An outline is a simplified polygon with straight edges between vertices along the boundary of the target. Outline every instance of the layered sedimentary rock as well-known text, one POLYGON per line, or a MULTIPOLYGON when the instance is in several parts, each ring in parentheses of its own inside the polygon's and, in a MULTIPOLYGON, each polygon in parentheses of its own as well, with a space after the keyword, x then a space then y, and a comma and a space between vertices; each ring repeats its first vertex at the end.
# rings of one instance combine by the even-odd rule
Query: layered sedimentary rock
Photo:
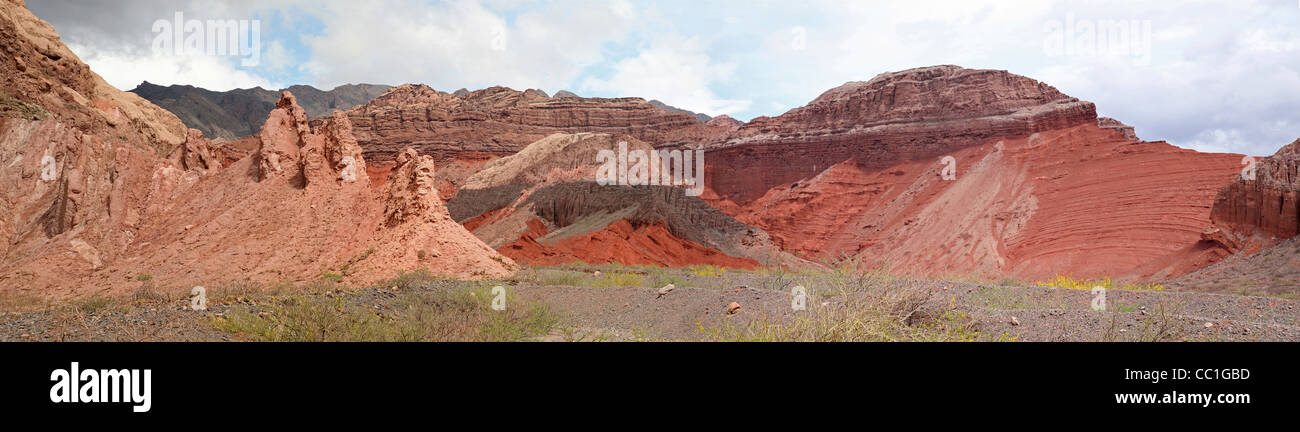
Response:
POLYGON ((939 66, 881 75, 865 83, 851 83, 827 92, 807 106, 778 117, 755 119, 724 139, 705 144, 710 203, 747 224, 766 230, 782 249, 809 258, 855 256, 896 273, 936 277, 955 275, 1014 276, 1037 280, 1057 275, 1161 277, 1182 273, 1222 257, 1200 239, 1215 192, 1232 172, 1241 156, 1197 153, 1160 142, 1140 142, 1121 123, 1098 120, 1092 104, 1072 98, 1043 83, 1004 72, 939 66))
POLYGON ((707 123, 713 118, 707 114, 697 113, 687 110, 668 105, 658 100, 651 100, 647 102, 653 106, 669 112, 680 113, 694 117, 701 123, 707 123))
MULTIPOLYGON (((554 134, 534 143, 514 155, 492 161, 466 181, 456 197, 447 202, 453 217, 498 251, 514 259, 531 264, 557 264, 578 261, 675 266, 695 264, 709 264, 746 268, 756 267, 761 253, 774 253, 766 233, 743 224, 704 203, 700 198, 685 195, 684 187, 667 185, 602 185, 596 182, 599 165, 597 155, 601 150, 617 151, 622 141, 629 152, 654 150, 651 146, 631 136, 618 137, 605 134, 554 134)), ((664 171, 646 168, 652 178, 664 171)))
POLYGON ((494 87, 472 92, 444 93, 425 86, 408 84, 397 87, 366 104, 349 111, 358 138, 372 161, 391 162, 401 149, 410 145, 422 154, 434 156, 437 163, 444 164, 454 160, 480 159, 485 160, 515 153, 531 143, 557 132, 591 132, 629 135, 653 145, 680 141, 677 130, 704 126, 695 117, 658 108, 639 98, 587 98, 573 97, 551 98, 536 90, 517 91, 503 87, 494 87))
POLYGON ((1252 158, 1244 159, 1241 173, 1219 191, 1214 202, 1212 213, 1213 225, 1205 230, 1205 238, 1234 252, 1242 251, 1251 253, 1297 235, 1300 231, 1300 219, 1297 215, 1300 199, 1300 139, 1281 148, 1273 156, 1260 159, 1252 158))
POLYGON ((584 98, 561 91, 553 98, 538 90, 517 91, 503 87, 493 87, 472 92, 462 89, 454 93, 441 92, 424 85, 407 84, 394 88, 367 104, 348 111, 358 138, 378 178, 390 169, 398 151, 408 146, 434 158, 439 167, 437 175, 438 188, 443 199, 452 199, 465 179, 479 170, 489 161, 518 152, 530 144, 555 133, 602 133, 628 136, 657 147, 717 140, 739 127, 739 123, 726 116, 704 124, 691 113, 670 107, 662 108, 638 98, 584 98))
POLYGON ((1111 129, 1122 133, 1127 139, 1135 141, 1139 140, 1133 127, 1125 124, 1115 119, 1107 117, 1098 117, 1098 127, 1111 129))
POLYGON ((965 69, 955 66, 936 66, 880 75, 867 82, 852 82, 823 93, 811 103, 774 118, 758 117, 721 140, 701 146, 709 151, 709 186, 721 197, 737 203, 751 202, 773 187, 813 176, 844 160, 855 159, 870 169, 884 169, 899 161, 936 158, 958 149, 1006 137, 1027 136, 1035 132, 1097 122, 1094 105, 1065 95, 1048 85, 1003 71, 965 69))
MULTIPOLYGON (((0 238, 0 292, 52 297, 129 292, 148 280, 156 289, 187 292, 192 286, 315 280, 328 270, 364 284, 420 268, 463 277, 498 277, 511 273, 516 265, 486 246, 451 219, 435 193, 404 200, 386 188, 371 188, 366 165, 346 115, 339 113, 313 128, 291 94, 284 93, 259 134, 250 138, 255 152, 227 166, 198 130, 187 130, 175 116, 131 94, 109 87, 64 47, 52 29, 13 0, 5 0, 0 11, 0 45, 7 54, 1 63, 5 100, 24 108, 0 119, 0 238), (396 202, 412 202, 400 219, 385 217, 396 202)), ((420 173, 432 167, 411 169, 403 165, 389 183, 429 183, 420 173)))

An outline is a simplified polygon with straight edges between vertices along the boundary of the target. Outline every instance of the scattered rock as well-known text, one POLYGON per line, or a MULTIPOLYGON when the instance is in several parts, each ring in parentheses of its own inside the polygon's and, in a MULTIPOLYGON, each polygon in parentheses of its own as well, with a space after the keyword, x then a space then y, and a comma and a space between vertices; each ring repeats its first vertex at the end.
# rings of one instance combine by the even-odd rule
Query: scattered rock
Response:
POLYGON ((675 286, 671 283, 666 285, 658 290, 658 294, 656 298, 660 298, 668 294, 674 290, 675 286))
POLYGON ((729 315, 733 315, 739 312, 742 308, 740 304, 736 302, 731 302, 727 307, 725 312, 729 315))

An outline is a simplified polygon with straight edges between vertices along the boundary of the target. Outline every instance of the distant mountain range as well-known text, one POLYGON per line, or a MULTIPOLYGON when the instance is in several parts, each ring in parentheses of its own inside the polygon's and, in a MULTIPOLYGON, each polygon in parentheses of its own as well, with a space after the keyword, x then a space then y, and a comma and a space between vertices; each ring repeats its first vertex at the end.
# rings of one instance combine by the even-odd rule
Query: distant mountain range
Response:
POLYGON ((707 123, 713 118, 707 114, 697 113, 668 105, 658 100, 650 100, 648 103, 656 107, 670 112, 686 114, 696 118, 700 123, 707 123))
MULTIPOLYGON (((250 89, 239 89, 221 92, 185 85, 159 86, 146 81, 130 91, 175 114, 188 127, 200 130, 206 137, 234 139, 258 133, 268 114, 274 108, 282 90, 267 90, 259 87, 250 89)), ((347 84, 325 91, 306 85, 295 85, 286 89, 296 96, 298 102, 311 118, 329 115, 333 110, 345 110, 367 103, 387 91, 392 86, 368 84, 347 84)))

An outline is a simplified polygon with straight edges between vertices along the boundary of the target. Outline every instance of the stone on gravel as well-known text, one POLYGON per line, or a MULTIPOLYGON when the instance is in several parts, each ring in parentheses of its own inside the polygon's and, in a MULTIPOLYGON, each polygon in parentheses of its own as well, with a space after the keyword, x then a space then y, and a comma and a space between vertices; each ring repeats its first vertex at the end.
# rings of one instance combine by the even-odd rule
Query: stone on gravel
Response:
POLYGON ((668 284, 658 290, 658 296, 655 298, 660 298, 672 292, 676 287, 672 284, 668 284))
POLYGON ((737 313, 741 309, 741 305, 736 302, 732 302, 727 306, 726 313, 729 315, 733 315, 737 313))

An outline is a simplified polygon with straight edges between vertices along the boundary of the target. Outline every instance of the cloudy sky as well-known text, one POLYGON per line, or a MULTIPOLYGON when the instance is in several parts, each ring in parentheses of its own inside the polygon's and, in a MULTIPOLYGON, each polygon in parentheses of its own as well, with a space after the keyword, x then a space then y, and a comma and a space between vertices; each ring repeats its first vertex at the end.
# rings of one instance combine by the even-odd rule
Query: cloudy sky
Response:
POLYGON ((517 89, 568 90, 584 96, 637 96, 712 115, 727 114, 745 121, 761 115, 773 116, 807 103, 827 89, 884 72, 937 64, 1007 70, 1044 81, 1075 97, 1095 102, 1101 115, 1112 116, 1136 127, 1140 137, 1201 150, 1267 155, 1300 136, 1300 3, 1296 0, 1149 1, 810 1, 603 0, 599 1, 255 0, 216 1, 200 0, 28 0, 29 8, 56 27, 69 47, 112 84, 126 90, 145 80, 158 84, 188 84, 218 90, 259 86, 272 89, 303 83, 326 89, 345 83, 423 83, 444 91, 503 85, 517 89), (173 24, 179 11, 185 20, 245 20, 258 23, 259 37, 240 39, 261 48, 244 55, 186 54, 183 48, 190 32, 173 24))

